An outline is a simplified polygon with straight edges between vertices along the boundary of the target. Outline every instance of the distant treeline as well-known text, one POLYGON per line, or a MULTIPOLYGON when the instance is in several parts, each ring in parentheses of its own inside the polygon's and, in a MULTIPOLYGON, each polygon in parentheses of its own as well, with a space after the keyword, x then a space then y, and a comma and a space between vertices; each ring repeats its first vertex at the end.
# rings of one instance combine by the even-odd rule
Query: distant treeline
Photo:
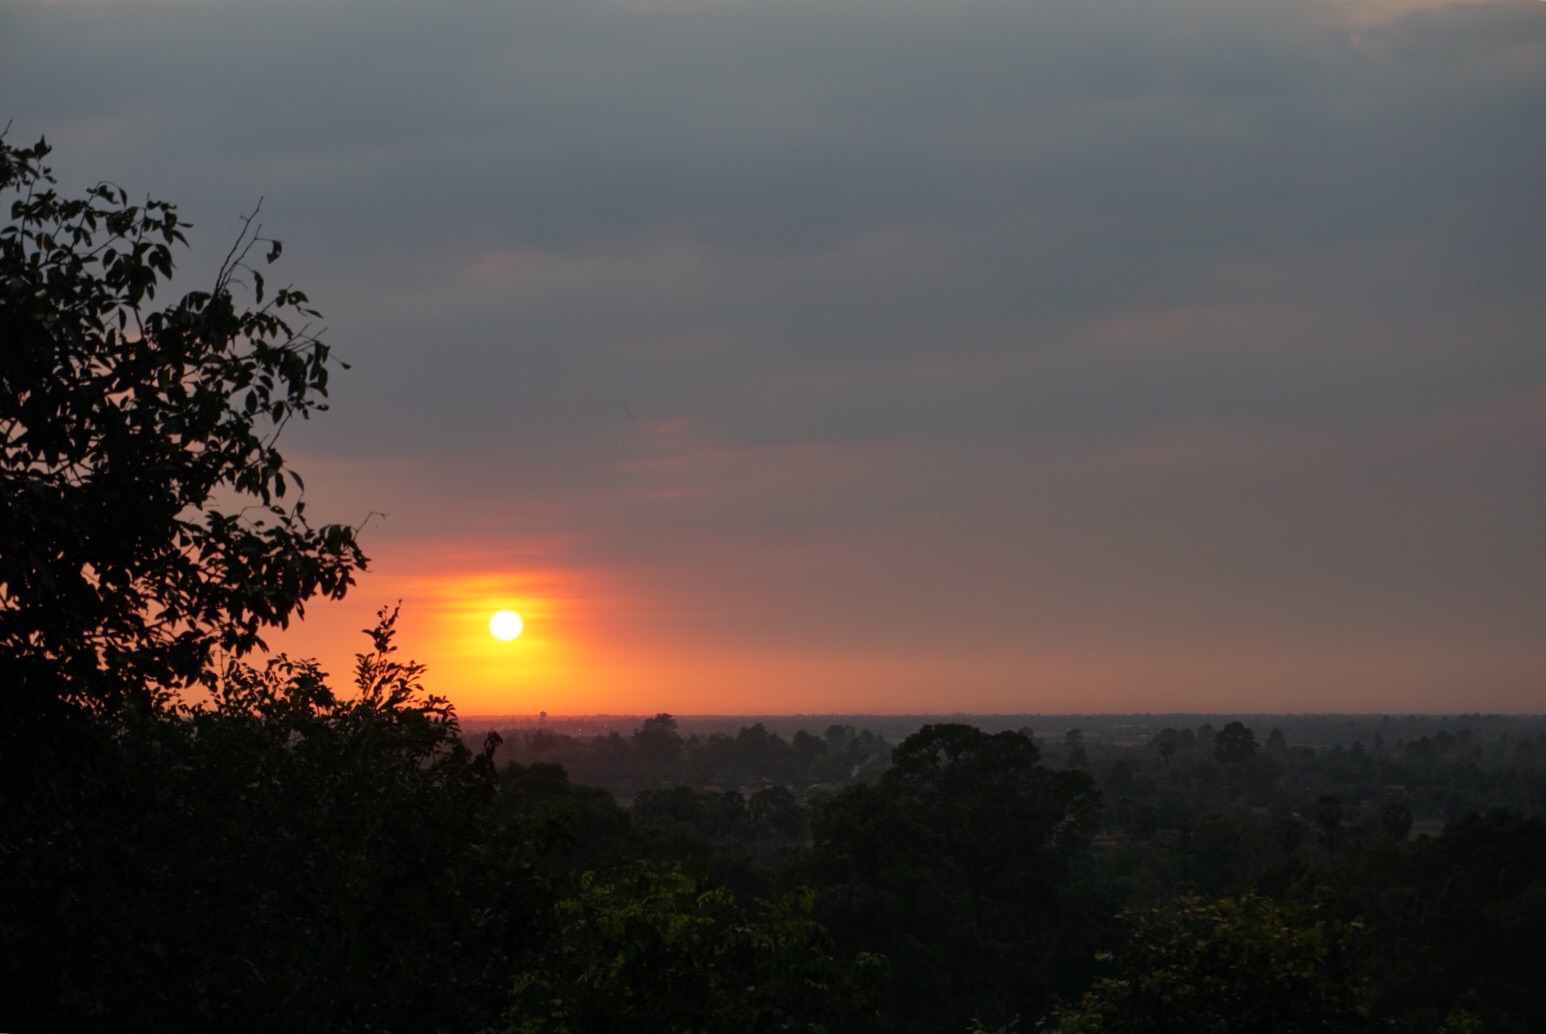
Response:
MULTIPOLYGON (((1143 716, 999 716, 979 722, 928 722, 905 716, 853 717, 853 723, 814 724, 801 716, 739 721, 726 717, 682 718, 664 714, 633 720, 628 733, 618 731, 629 719, 608 715, 604 734, 565 732, 604 724, 590 717, 540 718, 498 728, 497 761, 560 764, 574 781, 606 788, 626 802, 642 790, 676 786, 755 792, 770 785, 786 786, 803 798, 861 781, 874 781, 890 763, 891 746, 928 724, 964 724, 990 732, 1017 731, 1036 740, 1049 760, 1094 774, 1108 799, 1103 829, 1133 821, 1133 804, 1153 808, 1156 828, 1176 829, 1186 815, 1230 805, 1304 813, 1314 798, 1327 793, 1364 812, 1387 799, 1401 799, 1417 821, 1453 819, 1475 810, 1503 805, 1530 815, 1545 799, 1536 774, 1546 763, 1546 717, 1481 715, 1439 716, 1262 716, 1244 719, 1202 715, 1195 724, 1143 716), (1221 754, 1217 740, 1222 729, 1242 730, 1248 740, 1230 738, 1241 758, 1221 754)), ((497 727, 485 720, 467 725, 469 743, 497 727)))
POLYGON ((1194 727, 1159 726, 1144 742, 1126 746, 1067 727, 1045 740, 1026 729, 993 733, 958 723, 929 724, 883 755, 883 738, 842 724, 780 737, 756 722, 733 734, 683 735, 670 715, 643 720, 629 736, 570 737, 540 727, 506 730, 503 800, 528 799, 540 784, 547 807, 578 806, 617 839, 582 835, 583 866, 612 864, 631 853, 674 858, 753 898, 806 886, 842 958, 885 956, 892 975, 881 998, 880 1028, 899 1031, 953 1030, 974 1017, 992 1028, 1033 1015, 1062 1030, 1542 1030, 1546 959, 1536 948, 1546 921, 1546 722, 1536 718, 1483 718, 1483 737, 1463 718, 1277 718, 1262 735, 1241 720, 1206 719, 1194 727), (608 792, 571 785, 558 761, 614 779, 608 792), (1355 738, 1330 745, 1296 745, 1281 726, 1322 736, 1339 729, 1355 738))
MULTIPOLYGON (((929 724, 966 724, 990 733, 1028 729, 1045 741, 1055 741, 1070 729, 1079 728, 1086 742, 1137 745, 1149 742, 1164 729, 1219 727, 1237 720, 1264 736, 1273 728, 1280 730, 1292 745, 1319 747, 1371 742, 1377 735, 1389 743, 1468 731, 1475 740, 1504 743, 1523 738, 1533 740, 1546 731, 1546 715, 1471 713, 1451 714, 1286 714, 1238 713, 1037 714, 871 714, 673 715, 682 736, 735 735, 743 728, 758 724, 786 740, 799 730, 815 735, 834 725, 851 726, 897 743, 929 724)), ((487 732, 543 728, 555 733, 584 739, 616 732, 627 738, 654 714, 633 715, 541 714, 504 716, 484 715, 463 716, 461 723, 466 735, 480 737, 487 732)))

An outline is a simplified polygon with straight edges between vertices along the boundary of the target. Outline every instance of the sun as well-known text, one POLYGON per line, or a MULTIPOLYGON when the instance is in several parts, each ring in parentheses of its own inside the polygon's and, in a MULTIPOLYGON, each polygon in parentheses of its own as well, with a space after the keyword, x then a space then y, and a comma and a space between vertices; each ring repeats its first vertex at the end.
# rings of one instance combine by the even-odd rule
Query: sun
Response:
POLYGON ((523 628, 523 621, 518 614, 510 610, 502 610, 492 615, 489 621, 489 631, 497 639, 504 641, 514 640, 521 635, 523 628))

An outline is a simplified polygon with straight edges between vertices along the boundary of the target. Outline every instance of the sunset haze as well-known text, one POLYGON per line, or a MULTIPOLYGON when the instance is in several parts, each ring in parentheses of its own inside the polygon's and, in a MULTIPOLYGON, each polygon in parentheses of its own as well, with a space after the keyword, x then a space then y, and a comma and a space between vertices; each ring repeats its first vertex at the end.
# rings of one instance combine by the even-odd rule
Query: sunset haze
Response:
POLYGON ((175 289, 201 290, 260 197, 262 231, 286 245, 268 280, 296 285, 326 316, 325 337, 340 360, 328 414, 284 430, 285 459, 305 477, 308 514, 357 526, 371 564, 345 602, 318 603, 271 643, 346 676, 380 607, 401 605, 399 647, 464 714, 1541 712, 1546 706, 1546 9, 1541 0, 1178 0, 1172 3, 976 0, 518 0, 508 3, 15 0, 0 15, 0 120, 15 143, 47 136, 61 190, 77 194, 99 178, 173 202, 194 226, 175 289), (521 615, 519 638, 494 639, 488 621, 501 609, 521 615))

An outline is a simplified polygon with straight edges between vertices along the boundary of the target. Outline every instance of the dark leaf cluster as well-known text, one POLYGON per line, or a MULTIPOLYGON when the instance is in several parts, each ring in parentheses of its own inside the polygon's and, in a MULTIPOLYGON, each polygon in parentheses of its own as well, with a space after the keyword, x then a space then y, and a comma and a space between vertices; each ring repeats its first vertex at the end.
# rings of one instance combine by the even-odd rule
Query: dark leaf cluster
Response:
POLYGON ((263 243, 267 262, 279 257, 279 245, 262 239, 251 218, 207 290, 190 292, 162 308, 152 306, 188 228, 172 205, 155 199, 134 205, 122 188, 103 182, 76 199, 56 192, 44 141, 19 149, 0 138, 0 192, 11 220, 0 233, 0 658, 7 692, 32 714, 61 702, 101 709, 188 684, 205 672, 216 648, 239 656, 260 645, 263 628, 286 625, 313 596, 341 597, 365 562, 351 527, 310 525, 299 497, 302 485, 276 446, 285 423, 324 408, 331 356, 312 328, 317 315, 304 294, 287 287, 271 293, 249 257, 263 243))

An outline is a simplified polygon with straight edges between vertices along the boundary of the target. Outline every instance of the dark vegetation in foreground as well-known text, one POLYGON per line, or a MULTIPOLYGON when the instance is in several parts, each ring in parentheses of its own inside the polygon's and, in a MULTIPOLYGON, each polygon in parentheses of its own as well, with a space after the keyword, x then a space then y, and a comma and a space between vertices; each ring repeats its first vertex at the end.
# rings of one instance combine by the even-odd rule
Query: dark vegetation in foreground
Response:
MULTIPOLYGON (((1433 788, 1535 780, 1535 769, 1435 758, 1367 805, 1353 747, 1250 749, 1253 730, 1224 724, 1212 748, 1117 747, 1070 767, 1067 745, 956 724, 928 725, 849 785, 811 795, 754 774, 755 792, 676 786, 640 791, 626 808, 608 790, 573 783, 551 762, 493 764, 494 741, 465 746, 448 709, 424 697, 383 634, 348 699, 335 696, 308 665, 226 669, 210 704, 82 723, 31 786, 7 794, 3 940, 5 1023, 19 1030, 228 1029, 519 1031, 953 1031, 1043 1020, 1051 1030, 1541 1031, 1542 930, 1546 930, 1546 822, 1497 807, 1445 823, 1412 815, 1433 788), (1279 777, 1248 786, 1244 769, 1272 762, 1279 777), (1223 748, 1233 742, 1248 754, 1237 773, 1223 748)), ((651 736, 671 742, 671 720, 661 715, 624 741, 644 775, 651 736)), ((745 739, 773 755, 794 749, 788 740, 752 731, 745 739)), ((831 750, 860 739, 841 729, 819 738, 831 750)))
POLYGON ((364 560, 348 527, 310 527, 274 439, 286 420, 314 411, 327 386, 327 349, 306 333, 307 300, 289 288, 266 296, 245 234, 207 291, 149 310, 183 226, 163 203, 130 206, 122 190, 102 184, 77 201, 56 196, 39 147, 14 149, 0 135, 0 194, 14 198, 0 244, 0 1028, 22 1031, 807 1032, 1050 1029, 1064 1031, 1545 1031, 1546 825, 1537 813, 1546 743, 1537 724, 1485 718, 1423 734, 1314 745, 1242 723, 1164 728, 1137 745, 1087 740, 1076 730, 982 730, 963 723, 931 723, 897 743, 844 724, 781 736, 755 723, 730 736, 684 737, 666 714, 619 735, 582 740, 531 729, 464 742, 452 707, 421 688, 422 669, 395 657, 386 609, 344 695, 313 664, 281 658, 256 668, 241 659, 314 597, 342 595, 364 560), (576 783, 558 761, 626 793, 576 783), (185 704, 174 690, 198 683, 208 698, 185 704))

